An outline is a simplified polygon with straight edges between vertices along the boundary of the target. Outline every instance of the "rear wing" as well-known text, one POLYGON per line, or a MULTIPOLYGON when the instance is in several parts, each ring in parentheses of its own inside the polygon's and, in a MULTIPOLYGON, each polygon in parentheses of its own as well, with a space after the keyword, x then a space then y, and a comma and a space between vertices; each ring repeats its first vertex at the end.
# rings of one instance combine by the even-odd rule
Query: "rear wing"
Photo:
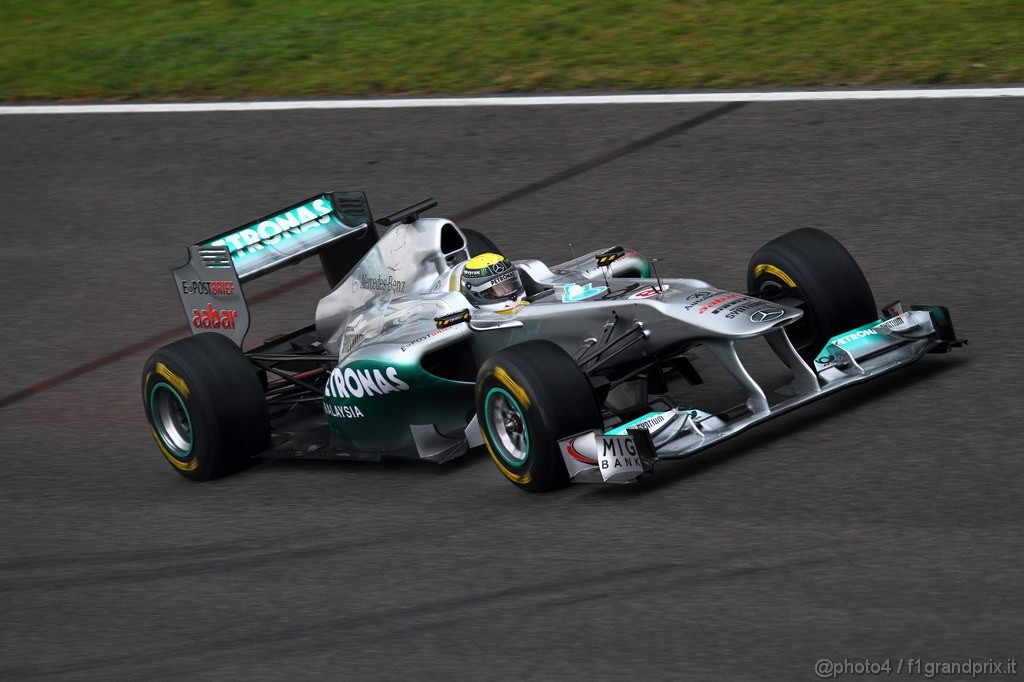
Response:
POLYGON ((334 192, 320 194, 189 247, 189 262, 172 271, 192 333, 216 332, 227 336, 241 346, 249 326, 249 316, 241 284, 315 255, 319 256, 326 278, 333 289, 377 241, 378 236, 364 192, 334 192))
MULTIPOLYGON (((204 247, 226 246, 239 279, 245 282, 299 261, 311 255, 331 251, 341 255, 355 250, 348 244, 352 239, 372 234, 372 239, 359 254, 360 259, 376 241, 377 236, 365 194, 361 192, 335 192, 320 194, 242 226, 228 231, 197 244, 204 247), (342 241, 347 243, 340 249, 332 249, 342 241)), ((330 280, 334 279, 325 263, 325 272, 330 280)), ((337 275, 337 282, 347 274, 347 270, 337 275)))

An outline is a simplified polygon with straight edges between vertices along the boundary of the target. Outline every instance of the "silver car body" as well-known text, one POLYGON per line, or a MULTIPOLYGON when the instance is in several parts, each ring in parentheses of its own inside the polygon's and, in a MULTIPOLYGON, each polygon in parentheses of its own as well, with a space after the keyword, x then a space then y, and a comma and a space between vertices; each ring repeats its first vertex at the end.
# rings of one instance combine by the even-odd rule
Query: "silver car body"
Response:
MULTIPOLYGON (((595 265, 599 250, 551 267, 539 260, 515 261, 531 299, 509 314, 475 310, 459 290, 459 272, 470 256, 463 232, 449 219, 413 217, 385 232, 316 307, 315 331, 332 368, 323 387, 323 411, 330 438, 305 438, 294 428, 282 431, 274 446, 279 455, 360 458, 411 457, 443 462, 483 443, 474 408, 475 369, 485 358, 511 345, 531 339, 549 339, 571 355, 588 375, 611 374, 604 429, 569 436, 559 443, 571 480, 615 483, 630 482, 652 468, 656 460, 689 456, 763 421, 835 391, 911 363, 927 353, 950 345, 928 310, 894 310, 889 317, 831 339, 811 367, 797 354, 784 328, 803 317, 798 300, 766 300, 715 287, 699 279, 651 277, 650 263, 636 252, 624 250, 607 268, 595 265), (664 359, 684 357, 695 347, 702 347, 732 375, 742 392, 743 404, 725 414, 650 399, 640 370, 664 359), (753 379, 736 353, 735 343, 762 337, 789 370, 789 384, 768 392, 753 379), (466 323, 439 326, 435 319, 470 311, 466 323), (641 415, 625 421, 617 407, 635 409, 642 404, 641 415)), ((365 229, 367 225, 347 226, 332 213, 321 215, 315 202, 308 205, 318 221, 335 220, 343 230, 365 229)))

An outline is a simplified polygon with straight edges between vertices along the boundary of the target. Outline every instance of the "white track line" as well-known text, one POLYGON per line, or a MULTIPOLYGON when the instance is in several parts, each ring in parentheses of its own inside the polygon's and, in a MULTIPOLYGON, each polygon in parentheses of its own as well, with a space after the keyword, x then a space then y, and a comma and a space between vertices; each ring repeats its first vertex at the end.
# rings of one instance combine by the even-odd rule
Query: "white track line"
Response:
POLYGON ((926 89, 730 92, 673 94, 518 96, 492 96, 474 97, 281 101, 105 104, 0 106, 0 115, 57 114, 148 113, 267 111, 331 109, 375 109, 449 107, 588 105, 623 104, 678 104, 701 103, 867 100, 942 99, 970 98, 1024 97, 1024 87, 993 87, 989 88, 958 88, 926 89))

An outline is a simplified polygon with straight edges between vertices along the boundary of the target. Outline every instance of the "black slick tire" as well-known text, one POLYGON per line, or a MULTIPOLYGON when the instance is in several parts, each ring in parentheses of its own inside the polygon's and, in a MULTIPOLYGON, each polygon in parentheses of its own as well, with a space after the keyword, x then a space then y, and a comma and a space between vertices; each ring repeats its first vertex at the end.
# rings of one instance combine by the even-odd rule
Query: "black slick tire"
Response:
POLYGON ((550 341, 534 340, 508 347, 488 358, 479 369, 476 390, 476 410, 486 448, 502 474, 520 489, 531 492, 548 492, 568 484, 568 475, 557 441, 580 432, 601 428, 602 422, 599 406, 590 381, 566 352, 550 341))
POLYGON ((179 474, 193 481, 211 480, 231 473, 246 465, 252 457, 268 447, 270 436, 269 416, 262 385, 256 369, 230 339, 215 333, 203 333, 168 344, 155 352, 145 363, 142 382, 143 403, 150 429, 163 456, 179 474))
POLYGON ((786 328, 794 345, 805 360, 812 361, 816 355, 833 336, 867 324, 878 318, 873 295, 865 276, 852 256, 837 240, 824 231, 813 228, 803 228, 785 234, 769 242, 756 252, 749 262, 747 277, 748 290, 769 299, 776 293, 791 293, 805 301, 804 318, 786 328))

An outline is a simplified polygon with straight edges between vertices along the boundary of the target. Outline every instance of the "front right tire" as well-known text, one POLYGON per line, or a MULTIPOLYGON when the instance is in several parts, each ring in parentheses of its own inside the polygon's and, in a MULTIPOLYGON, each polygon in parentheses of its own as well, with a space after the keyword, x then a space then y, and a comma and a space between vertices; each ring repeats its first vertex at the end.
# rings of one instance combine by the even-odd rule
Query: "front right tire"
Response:
POLYGON ((828 341, 835 336, 875 321, 878 317, 872 292, 864 274, 855 260, 839 241, 824 231, 813 228, 803 228, 785 234, 767 243, 756 252, 749 262, 747 276, 748 290, 769 300, 777 294, 791 293, 804 301, 804 317, 785 329, 794 346, 805 361, 811 362, 828 341))

